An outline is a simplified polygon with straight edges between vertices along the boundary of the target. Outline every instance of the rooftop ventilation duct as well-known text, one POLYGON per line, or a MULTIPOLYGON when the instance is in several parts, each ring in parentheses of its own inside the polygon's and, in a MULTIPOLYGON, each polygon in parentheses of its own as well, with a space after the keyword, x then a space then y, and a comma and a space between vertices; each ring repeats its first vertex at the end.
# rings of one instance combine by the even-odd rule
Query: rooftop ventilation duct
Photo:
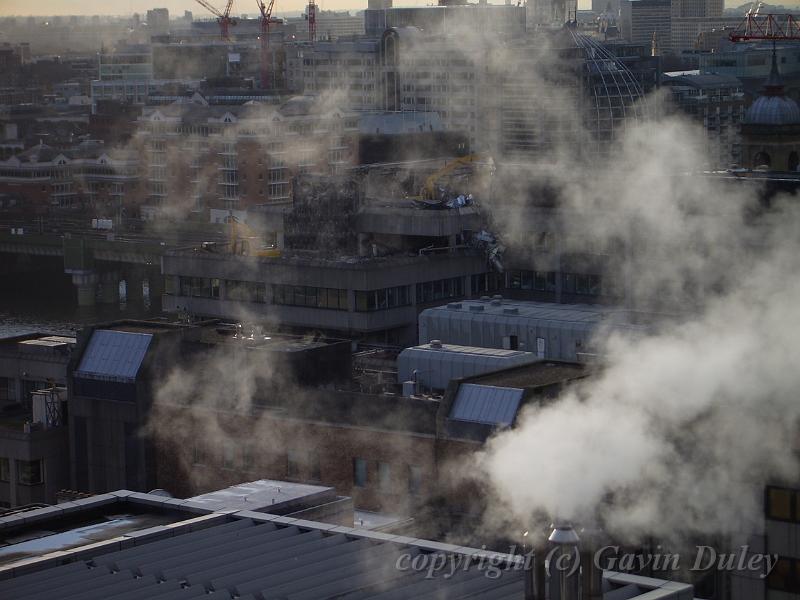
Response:
POLYGON ((484 311, 484 307, 479 305, 473 305, 469 307, 469 310, 473 312, 480 312, 484 311))
POLYGON ((430 343, 430 347, 432 348, 436 348, 441 349, 442 347, 442 341, 440 340, 431 340, 430 343))
POLYGON ((460 310, 462 307, 462 303, 448 303, 447 305, 447 309, 454 310, 460 310))

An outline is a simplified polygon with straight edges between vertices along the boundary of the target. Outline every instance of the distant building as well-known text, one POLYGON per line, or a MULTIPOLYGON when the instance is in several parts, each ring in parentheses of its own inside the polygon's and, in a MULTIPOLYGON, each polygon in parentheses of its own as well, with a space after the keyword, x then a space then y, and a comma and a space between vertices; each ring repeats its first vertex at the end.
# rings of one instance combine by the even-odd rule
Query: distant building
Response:
POLYGON ((166 35, 170 32, 169 11, 165 8, 157 8, 146 11, 146 20, 149 34, 152 36, 161 36, 166 35))
POLYGON ((619 23, 623 37, 630 42, 650 47, 655 34, 660 51, 667 54, 672 51, 671 28, 672 11, 671 6, 671 0, 622 0, 620 4, 620 16, 619 23))
POLYGON ((287 202, 293 198, 292 179, 299 172, 334 174, 355 164, 357 157, 356 139, 358 122, 354 115, 327 108, 312 97, 294 97, 279 107, 253 103, 241 105, 210 106, 203 102, 188 102, 146 109, 138 121, 139 129, 135 138, 146 166, 147 205, 157 214, 162 207, 171 207, 178 212, 209 207, 237 209, 274 202, 287 202))
POLYGON ((744 118, 745 100, 741 81, 731 75, 697 74, 665 74, 661 84, 670 89, 672 99, 676 106, 705 129, 706 137, 705 147, 700 149, 702 155, 708 157, 708 167, 715 169, 728 167, 731 163, 741 164, 741 154, 739 128, 744 118))
POLYGON ((412 27, 425 30, 428 35, 464 35, 501 35, 505 37, 523 36, 526 29, 526 7, 515 4, 498 4, 478 3, 474 4, 460 3, 447 4, 441 3, 437 6, 367 8, 364 12, 364 20, 365 34, 370 37, 380 37, 386 29, 412 27))
POLYGON ((741 23, 742 17, 738 16, 733 17, 720 15, 695 17, 676 16, 673 14, 671 21, 671 48, 676 54, 693 51, 702 50, 702 46, 706 43, 705 38, 711 35, 710 31, 726 28, 735 28, 741 23))

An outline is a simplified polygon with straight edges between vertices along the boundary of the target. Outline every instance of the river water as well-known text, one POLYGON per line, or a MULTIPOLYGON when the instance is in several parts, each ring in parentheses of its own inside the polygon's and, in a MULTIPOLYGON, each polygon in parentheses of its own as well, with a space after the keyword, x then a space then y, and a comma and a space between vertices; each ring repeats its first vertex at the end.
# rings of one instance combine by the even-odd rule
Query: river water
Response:
POLYGON ((0 338, 32 332, 39 332, 64 335, 73 335, 85 325, 125 318, 145 318, 159 315, 161 307, 140 301, 136 303, 121 302, 113 305, 98 304, 93 307, 78 307, 75 290, 69 278, 40 273, 22 277, 15 277, 13 282, 8 282, 0 288, 0 338))

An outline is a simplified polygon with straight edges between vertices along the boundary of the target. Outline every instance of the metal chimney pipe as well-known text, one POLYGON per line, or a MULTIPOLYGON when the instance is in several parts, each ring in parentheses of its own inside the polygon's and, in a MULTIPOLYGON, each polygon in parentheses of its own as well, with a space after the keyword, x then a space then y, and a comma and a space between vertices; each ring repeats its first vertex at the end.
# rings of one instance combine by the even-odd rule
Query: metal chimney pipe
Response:
POLYGON ((580 560, 577 546, 580 540, 576 532, 569 523, 559 523, 553 525, 553 530, 547 540, 555 547, 548 555, 550 559, 548 570, 550 578, 550 598, 562 600, 580 600, 580 565, 574 562, 580 560), (557 593, 554 593, 553 586, 555 575, 556 570, 558 574, 558 586, 557 593))

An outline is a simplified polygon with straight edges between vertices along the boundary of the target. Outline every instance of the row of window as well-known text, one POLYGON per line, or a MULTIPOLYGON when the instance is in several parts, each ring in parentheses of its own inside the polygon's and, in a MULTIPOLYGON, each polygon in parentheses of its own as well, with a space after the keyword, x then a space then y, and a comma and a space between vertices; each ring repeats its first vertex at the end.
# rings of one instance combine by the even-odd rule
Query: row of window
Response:
POLYGON ((447 299, 463 297, 464 291, 463 278, 457 277, 440 280, 418 283, 416 287, 416 297, 417 303, 424 303, 447 299))
POLYGON ((389 309, 411 305, 410 290, 409 286, 398 286, 394 287, 367 291, 355 291, 355 308, 357 312, 370 312, 389 309))
POLYGON ((347 289, 323 288, 304 286, 296 286, 275 284, 273 288, 273 303, 279 305, 297 306, 338 310, 348 310, 347 289))
MULTIPOLYGON (((15 460, 16 468, 16 483, 24 485, 37 485, 43 483, 44 479, 43 469, 41 460, 25 461, 27 460, 15 460)), ((4 457, 0 457, 0 482, 10 482, 11 478, 11 459, 4 457)))
MULTIPOLYGON (((509 288, 514 289, 556 292, 557 273, 552 271, 512 270, 509 276, 509 288)), ((562 273, 562 293, 596 296, 601 295, 601 276, 594 274, 562 273)))
MULTIPOLYGON (((377 461, 377 487, 382 492, 389 493, 393 492, 393 469, 391 463, 377 461)), ((355 487, 366 487, 370 485, 368 463, 367 459, 361 458, 353 458, 353 483, 355 487)), ((420 494, 422 486, 422 471, 420 467, 415 465, 406 465, 407 477, 407 490, 410 495, 416 495, 420 494)))
POLYGON ((800 490, 796 490, 772 486, 766 487, 765 510, 765 514, 768 519, 800 523, 800 490))

